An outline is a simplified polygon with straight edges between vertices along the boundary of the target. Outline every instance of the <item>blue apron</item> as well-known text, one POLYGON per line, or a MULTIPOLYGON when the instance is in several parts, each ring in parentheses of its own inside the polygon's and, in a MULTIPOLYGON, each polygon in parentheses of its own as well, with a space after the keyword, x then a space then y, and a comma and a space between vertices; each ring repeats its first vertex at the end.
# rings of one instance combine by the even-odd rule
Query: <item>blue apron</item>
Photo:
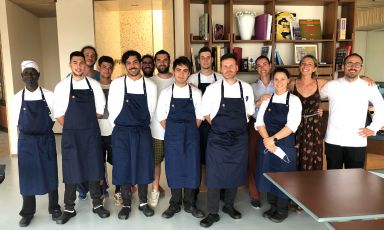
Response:
POLYGON ((151 131, 149 126, 150 122, 150 115, 148 109, 146 85, 143 76, 143 88, 144 94, 132 94, 127 92, 126 81, 126 76, 124 79, 124 87, 125 93, 123 106, 121 111, 114 122, 115 126, 112 133, 113 169, 112 173, 113 179, 112 183, 116 185, 139 184, 148 184, 152 182, 154 178, 154 156, 152 144, 152 138, 151 131))
POLYGON ((196 123, 195 109, 193 102, 191 86, 189 86, 189 98, 174 98, 173 93, 174 85, 172 85, 172 94, 168 117, 167 116, 164 141, 165 153, 165 167, 167 180, 169 187, 173 189, 178 188, 189 188, 194 189, 199 186, 200 178, 200 160, 199 137, 199 132, 196 123))
POLYGON ((39 87, 41 92, 42 100, 30 101, 25 101, 24 95, 26 90, 23 90, 22 94, 22 101, 18 124, 19 131, 18 148, 18 160, 20 192, 23 196, 41 195, 58 189, 58 184, 57 157, 55 139, 52 129, 54 123, 49 115, 51 114, 41 87, 39 87))
MULTIPOLYGON (((203 120, 199 128, 200 138, 200 150, 201 156, 200 154, 201 163, 204 164, 205 164, 206 152, 208 135, 211 125, 205 120, 203 120)), ((212 83, 201 83, 200 71, 198 74, 198 87, 201 91, 203 95, 204 94, 206 90, 206 88, 212 83)), ((213 75, 216 83, 217 79, 215 73, 213 73, 213 75)))
POLYGON ((85 76, 89 89, 73 89, 72 78, 71 76, 69 101, 67 109, 64 117, 64 121, 62 137, 62 157, 63 179, 64 183, 73 184, 77 184, 89 181, 100 181, 104 176, 104 164, 101 151, 101 136, 96 114, 94 94, 91 86, 87 78, 85 76))
MULTIPOLYGON (((259 146, 256 163, 257 163, 256 170, 256 187, 261 191, 265 192, 269 192, 275 195, 284 198, 288 197, 285 195, 263 175, 263 173, 272 172, 281 172, 296 171, 296 160, 295 139, 294 132, 288 136, 282 139, 278 140, 276 146, 280 147, 287 155, 291 163, 287 163, 275 155, 269 152, 264 154, 265 146, 264 146, 262 138, 259 141, 259 146)), ((272 102, 274 94, 273 94, 267 107, 263 118, 264 120, 265 126, 269 136, 273 136, 278 132, 286 125, 287 121, 287 117, 289 110, 289 101, 290 93, 288 92, 285 104, 277 103, 272 102)))
POLYGON ((219 109, 217 115, 212 119, 212 123, 208 138, 206 156, 206 183, 209 188, 234 188, 246 183, 247 177, 248 149, 248 140, 247 123, 242 86, 240 80, 239 83, 241 98, 224 98, 224 84, 221 85, 221 100, 219 109))

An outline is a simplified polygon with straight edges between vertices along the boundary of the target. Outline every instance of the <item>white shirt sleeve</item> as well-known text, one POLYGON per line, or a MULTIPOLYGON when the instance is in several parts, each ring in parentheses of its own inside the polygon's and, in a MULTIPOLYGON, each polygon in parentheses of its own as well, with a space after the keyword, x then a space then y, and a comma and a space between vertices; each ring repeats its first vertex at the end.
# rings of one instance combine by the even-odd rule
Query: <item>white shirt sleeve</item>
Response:
POLYGON ((296 96, 292 94, 290 94, 289 105, 289 111, 287 117, 287 121, 286 125, 293 133, 296 132, 297 129, 300 124, 301 120, 302 112, 302 105, 300 99, 296 96))
MULTIPOLYGON (((155 115, 157 103, 157 87, 155 83, 149 79, 145 79, 147 89, 147 96, 148 110, 150 114, 151 120, 154 115, 155 115)), ((144 77, 141 78, 144 80, 144 77)))
POLYGON ((15 127, 19 126, 18 125, 19 116, 21 107, 22 95, 22 90, 15 94, 14 97, 12 99, 11 109, 12 113, 12 115, 10 118, 10 124, 15 127))
POLYGON ((329 88, 330 82, 327 82, 320 90, 320 95, 321 99, 325 99, 328 98, 329 94, 329 88))
POLYGON ((264 115, 267 107, 269 103, 270 99, 268 100, 266 100, 262 102, 259 108, 259 109, 256 120, 254 126, 256 131, 257 130, 259 129, 257 127, 261 126, 265 126, 264 119, 264 115))
POLYGON ((375 132, 375 133, 379 130, 384 126, 384 101, 382 96, 376 86, 370 86, 368 90, 368 97, 374 108, 374 115, 372 119, 372 122, 367 128, 375 132))
POLYGON ((248 83, 242 82, 244 98, 245 101, 246 115, 250 116, 254 114, 255 113, 255 109, 254 96, 252 88, 248 83))
POLYGON ((125 82, 124 81, 124 77, 120 77, 112 81, 110 87, 108 97, 108 109, 109 115, 108 119, 113 127, 114 127, 114 122, 116 118, 120 113, 123 106, 124 100, 124 94, 125 94, 124 90, 124 86, 125 82))
POLYGON ((69 95, 69 89, 66 90, 66 88, 69 88, 69 84, 68 77, 57 84, 54 91, 54 117, 57 118, 64 116, 65 113, 68 105, 69 95))
POLYGON ((192 87, 192 94, 193 100, 195 111, 195 113, 196 119, 200 120, 204 120, 204 117, 202 111, 202 94, 200 90, 196 88, 192 87))
POLYGON ((166 120, 168 116, 169 107, 171 98, 171 94, 169 92, 170 87, 168 87, 161 91, 161 92, 158 100, 156 112, 157 118, 159 121, 166 120))
POLYGON ((91 85, 92 89, 94 93, 96 112, 96 113, 102 115, 104 112, 105 105, 106 103, 105 96, 101 87, 99 83, 95 80, 91 78, 87 77, 91 85))

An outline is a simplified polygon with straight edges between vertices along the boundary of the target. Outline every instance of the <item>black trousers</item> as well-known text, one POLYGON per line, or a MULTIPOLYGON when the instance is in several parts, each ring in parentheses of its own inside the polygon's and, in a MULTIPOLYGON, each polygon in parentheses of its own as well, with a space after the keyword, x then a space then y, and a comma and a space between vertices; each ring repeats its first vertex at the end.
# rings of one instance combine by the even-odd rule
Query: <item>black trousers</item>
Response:
MULTIPOLYGON (((131 199, 132 195, 131 188, 131 184, 127 185, 122 185, 120 186, 121 190, 121 194, 123 202, 123 206, 131 206, 131 199)), ((139 184, 138 187, 138 192, 140 204, 148 203, 147 202, 148 184, 139 184)))
MULTIPOLYGON (((35 196, 23 196, 23 204, 22 209, 19 214, 20 216, 25 217, 33 216, 35 214, 36 210, 36 200, 35 196)), ((49 213, 52 214, 54 210, 58 210, 60 209, 60 205, 58 203, 58 190, 54 190, 54 191, 48 193, 49 204, 48 209, 49 213)))
POLYGON ((237 187, 235 188, 218 189, 208 188, 207 195, 207 209, 208 213, 213 214, 217 214, 219 211, 220 195, 220 191, 223 190, 224 192, 224 202, 225 206, 229 207, 233 207, 235 198, 237 193, 237 187))
POLYGON ((101 136, 102 152, 104 161, 105 161, 112 165, 112 149, 111 136, 101 136))
POLYGON ((176 189, 171 189, 171 197, 170 202, 169 202, 171 206, 181 206, 183 202, 185 208, 186 207, 196 206, 195 189, 185 188, 178 188, 176 189), (184 191, 184 197, 183 194, 183 189, 184 191))
POLYGON ((345 168, 364 168, 364 166, 366 155, 366 147, 347 147, 325 143, 325 151, 327 163, 327 169, 342 169, 343 167, 343 163, 345 168))
MULTIPOLYGON (((65 210, 69 211, 73 211, 75 206, 76 194, 76 184, 65 184, 64 201, 65 206, 65 210)), ((102 205, 100 186, 100 182, 98 181, 89 181, 88 184, 90 192, 90 195, 92 199, 93 207, 97 207, 101 205, 102 205)))
POLYGON ((270 205, 271 205, 271 209, 278 212, 279 214, 284 216, 288 216, 288 198, 282 198, 275 195, 271 193, 267 193, 267 200, 270 205))

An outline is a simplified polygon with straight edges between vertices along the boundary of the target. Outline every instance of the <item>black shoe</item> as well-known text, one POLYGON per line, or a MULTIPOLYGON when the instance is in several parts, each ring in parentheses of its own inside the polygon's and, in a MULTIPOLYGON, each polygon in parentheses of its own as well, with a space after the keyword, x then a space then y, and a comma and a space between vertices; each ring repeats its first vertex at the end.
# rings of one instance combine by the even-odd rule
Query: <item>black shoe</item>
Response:
POLYGON ((250 203, 251 203, 252 207, 258 209, 262 206, 261 205, 260 201, 256 199, 252 199, 250 203))
POLYGON ((195 206, 185 206, 184 209, 185 212, 190 213, 195 217, 197 218, 201 218, 205 216, 205 214, 199 209, 195 206))
POLYGON ((217 214, 208 214, 207 217, 200 221, 200 226, 207 228, 209 227, 214 223, 219 221, 220 220, 220 216, 217 214))
POLYGON ((270 209, 266 211, 261 215, 265 218, 269 218, 273 215, 275 215, 273 214, 277 211, 275 209, 271 208, 270 209))
POLYGON ((129 217, 129 216, 131 209, 130 207, 124 207, 124 205, 118 214, 118 218, 123 220, 124 219, 128 219, 129 217))
POLYGON ((167 219, 173 217, 174 215, 175 214, 181 211, 181 210, 180 206, 172 206, 171 204, 167 210, 162 213, 162 217, 167 219))
POLYGON ((52 218, 52 220, 56 221, 62 214, 62 211, 59 209, 55 209, 57 210, 53 210, 51 214, 52 218))
POLYGON ((19 226, 22 227, 27 227, 30 223, 33 218, 33 216, 25 216, 27 217, 22 217, 22 218, 19 222, 19 226))
POLYGON ((140 205, 138 209, 147 217, 149 217, 154 215, 154 211, 151 207, 150 208, 148 204, 144 204, 146 205, 141 206, 140 205))
POLYGON ((242 216, 242 214, 233 207, 224 206, 222 209, 223 212, 228 214, 231 218, 236 219, 240 219, 242 216))
POLYGON ((106 218, 110 216, 110 212, 107 210, 101 205, 102 206, 96 207, 98 208, 93 208, 92 212, 93 210, 93 213, 99 214, 97 215, 101 218, 106 218))
POLYGON ((74 210, 73 212, 69 212, 65 210, 64 211, 61 216, 56 219, 56 224, 64 224, 69 221, 72 217, 76 216, 76 211, 74 210))
POLYGON ((279 223, 280 223, 285 220, 288 216, 289 215, 284 215, 278 212, 276 212, 271 216, 269 218, 272 222, 279 223))

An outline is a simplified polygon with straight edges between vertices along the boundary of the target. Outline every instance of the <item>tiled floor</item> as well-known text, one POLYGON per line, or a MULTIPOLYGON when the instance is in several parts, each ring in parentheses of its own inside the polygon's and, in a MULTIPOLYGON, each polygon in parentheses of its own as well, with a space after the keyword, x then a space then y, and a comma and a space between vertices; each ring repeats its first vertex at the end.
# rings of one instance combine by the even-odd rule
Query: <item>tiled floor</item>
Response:
MULTIPOLYGON (((166 188, 166 196, 159 201, 159 205, 155 210, 155 216, 147 218, 137 210, 138 200, 137 193, 133 199, 133 206, 131 214, 128 220, 124 221, 118 219, 117 215, 119 208, 115 206, 112 196, 106 200, 105 206, 111 211, 111 217, 105 219, 101 219, 91 212, 91 200, 76 201, 77 216, 72 219, 66 224, 62 226, 57 224, 51 220, 47 210, 47 205, 48 201, 47 196, 38 196, 37 201, 37 212, 28 229, 69 229, 73 230, 80 229, 136 229, 147 230, 160 229, 162 230, 204 229, 199 226, 199 220, 182 211, 170 219, 165 219, 161 217, 161 213, 168 207, 168 203, 170 196, 169 190, 166 186, 166 181, 163 175, 161 181, 162 186, 166 188)), ((221 220, 210 228, 223 230, 230 229, 249 229, 288 230, 292 229, 299 230, 315 230, 326 229, 324 224, 318 223, 307 214, 303 213, 298 214, 292 211, 289 214, 289 218, 282 223, 278 224, 273 223, 261 217, 262 212, 269 208, 263 199, 264 206, 260 209, 253 209, 250 205, 246 188, 239 188, 238 195, 236 201, 235 206, 243 215, 242 219, 236 221, 220 211, 221 220)), ((22 200, 19 193, 18 182, 17 157, 4 156, 6 157, 0 157, 0 164, 6 164, 6 179, 0 186, 0 230, 19 229, 18 222, 20 218, 18 214, 22 204, 22 200)), ((205 209, 205 193, 200 193, 198 205, 205 209)), ((63 190, 64 186, 60 182, 59 187, 60 204, 63 204, 63 190)), ((59 181, 62 181, 61 176, 61 158, 60 149, 58 146, 59 162, 59 181)), ((57 136, 57 147, 60 143, 61 136, 57 136)), ((111 174, 111 168, 108 166, 109 178, 111 174)), ((114 189, 110 188, 109 190, 111 194, 114 189)), ((1 146, 2 152, 5 146, 1 146)))

